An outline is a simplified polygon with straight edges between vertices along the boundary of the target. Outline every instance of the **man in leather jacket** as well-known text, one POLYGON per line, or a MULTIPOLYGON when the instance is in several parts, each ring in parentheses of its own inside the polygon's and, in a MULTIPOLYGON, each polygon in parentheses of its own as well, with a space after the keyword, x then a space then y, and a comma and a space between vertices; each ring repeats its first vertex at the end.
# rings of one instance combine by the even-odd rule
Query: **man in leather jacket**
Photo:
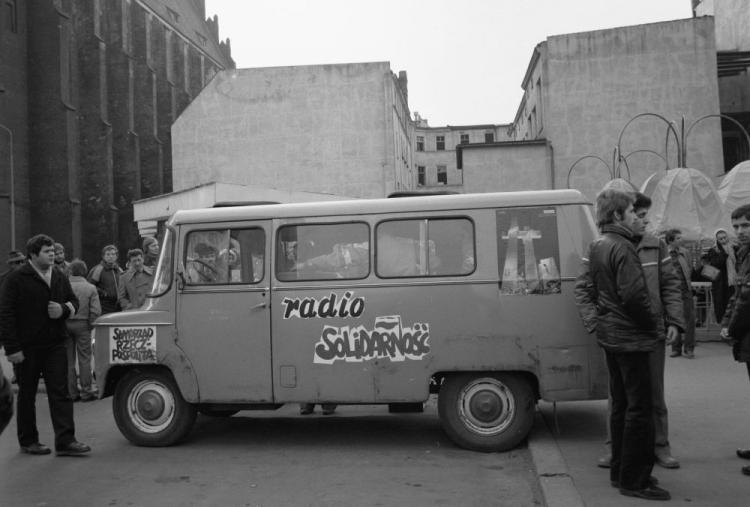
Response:
MULTIPOLYGON (((731 340, 735 360, 746 363, 747 369, 750 377, 750 203, 736 208, 731 215, 732 226, 737 237, 740 247, 736 255, 736 283, 735 292, 727 307, 722 324, 721 336, 731 340)), ((750 449, 737 449, 737 455, 742 458, 750 460, 750 449)), ((750 466, 745 466, 741 468, 743 474, 750 475, 750 466)))
POLYGON ((612 457, 609 480, 623 495, 652 500, 666 500, 670 498, 669 492, 656 486, 656 481, 650 476, 654 463, 654 424, 652 412, 652 387, 649 354, 655 350, 659 342, 656 318, 652 309, 648 288, 641 263, 636 251, 633 231, 636 218, 633 207, 634 199, 630 194, 615 190, 605 190, 597 196, 596 208, 597 220, 602 236, 591 244, 587 257, 590 277, 585 296, 596 308, 596 335, 599 344, 605 351, 609 374, 609 382, 612 405, 610 416, 610 427, 612 442, 612 457))

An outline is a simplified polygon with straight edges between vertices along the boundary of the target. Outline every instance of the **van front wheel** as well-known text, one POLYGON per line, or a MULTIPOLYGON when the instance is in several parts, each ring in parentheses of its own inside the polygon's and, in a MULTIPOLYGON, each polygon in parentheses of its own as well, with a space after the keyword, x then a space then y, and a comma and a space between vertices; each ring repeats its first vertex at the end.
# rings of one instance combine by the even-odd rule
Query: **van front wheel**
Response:
POLYGON ((467 449, 484 452, 503 451, 510 450, 519 444, 529 433, 533 422, 534 398, 532 389, 528 382, 518 375, 502 373, 493 375, 479 374, 464 374, 447 376, 440 390, 438 400, 438 410, 443 429, 456 444, 467 449))
POLYGON ((195 407, 185 401, 170 373, 163 370, 134 370, 129 373, 118 383, 113 399, 113 412, 116 423, 121 432, 129 441, 138 446, 157 447, 173 445, 185 438, 190 431, 196 418, 197 411, 195 407))

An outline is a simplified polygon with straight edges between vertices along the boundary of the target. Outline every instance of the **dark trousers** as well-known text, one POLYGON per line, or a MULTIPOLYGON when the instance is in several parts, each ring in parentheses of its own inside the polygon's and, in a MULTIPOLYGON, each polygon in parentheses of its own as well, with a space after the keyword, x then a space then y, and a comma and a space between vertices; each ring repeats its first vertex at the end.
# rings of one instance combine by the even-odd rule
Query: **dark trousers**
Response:
POLYGON ((606 356, 609 373, 610 394, 612 399, 612 409, 610 417, 610 427, 612 442, 612 458, 610 472, 610 480, 619 482, 621 489, 638 490, 646 488, 654 463, 654 423, 652 415, 652 397, 649 352, 615 353, 607 352, 606 356))
POLYGON ((683 314, 685 321, 685 332, 679 334, 677 339, 672 343, 672 352, 682 353, 684 348, 684 353, 692 352, 695 346, 695 328, 696 324, 695 315, 695 305, 692 297, 692 293, 687 294, 683 294, 683 314))
POLYGON ((35 404, 40 373, 44 378, 52 424, 55 435, 55 447, 59 448, 75 441, 75 434, 73 410, 73 402, 69 395, 67 387, 67 352, 64 342, 42 348, 28 349, 24 350, 24 362, 13 365, 19 389, 17 400, 17 425, 18 441, 21 446, 27 446, 39 441, 39 436, 37 428, 35 404))

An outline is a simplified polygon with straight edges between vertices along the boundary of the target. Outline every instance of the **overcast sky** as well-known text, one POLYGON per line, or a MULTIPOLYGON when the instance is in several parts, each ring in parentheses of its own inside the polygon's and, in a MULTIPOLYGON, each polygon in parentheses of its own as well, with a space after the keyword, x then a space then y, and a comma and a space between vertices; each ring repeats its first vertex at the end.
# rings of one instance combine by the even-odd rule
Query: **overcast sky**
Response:
POLYGON ((206 0, 207 16, 219 15, 220 38, 230 38, 233 58, 239 68, 381 61, 389 61, 394 72, 408 71, 409 109, 429 120, 429 126, 512 123, 522 95, 521 83, 534 47, 547 36, 692 17, 690 0, 296 0, 206 0))

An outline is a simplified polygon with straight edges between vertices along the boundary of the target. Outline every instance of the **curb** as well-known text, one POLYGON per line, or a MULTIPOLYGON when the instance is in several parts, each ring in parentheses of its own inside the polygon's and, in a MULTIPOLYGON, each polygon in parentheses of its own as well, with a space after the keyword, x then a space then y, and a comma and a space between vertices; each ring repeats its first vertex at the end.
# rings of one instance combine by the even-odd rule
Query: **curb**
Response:
POLYGON ((541 413, 537 410, 534 426, 528 440, 528 446, 536 471, 538 480, 546 507, 586 507, 570 475, 569 470, 560 450, 541 413))

